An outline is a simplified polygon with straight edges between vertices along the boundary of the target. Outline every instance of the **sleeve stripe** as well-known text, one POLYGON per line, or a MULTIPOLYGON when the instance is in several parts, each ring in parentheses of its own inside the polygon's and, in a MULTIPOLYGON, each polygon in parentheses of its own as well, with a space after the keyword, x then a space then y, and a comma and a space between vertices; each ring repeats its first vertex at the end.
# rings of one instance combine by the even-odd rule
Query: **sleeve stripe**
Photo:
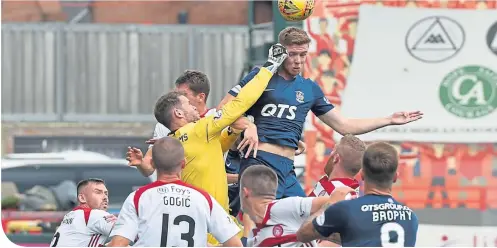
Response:
POLYGON ((240 92, 241 88, 241 86, 239 85, 237 85, 230 90, 238 94, 240 92))

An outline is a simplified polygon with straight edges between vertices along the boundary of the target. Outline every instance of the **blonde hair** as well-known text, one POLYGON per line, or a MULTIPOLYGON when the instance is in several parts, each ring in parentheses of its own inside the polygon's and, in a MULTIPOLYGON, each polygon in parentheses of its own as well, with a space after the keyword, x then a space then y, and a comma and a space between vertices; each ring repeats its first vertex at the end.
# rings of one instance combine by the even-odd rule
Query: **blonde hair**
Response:
POLYGON ((305 31, 299 28, 293 27, 287 27, 280 32, 278 37, 279 43, 285 46, 292 45, 301 45, 308 44, 312 41, 311 40, 305 31))
POLYGON ((366 150, 366 146, 364 142, 355 136, 351 134, 345 134, 341 139, 336 148, 337 153, 339 154, 342 161, 343 168, 351 174, 356 175, 360 170, 362 166, 362 162, 363 156, 366 150))

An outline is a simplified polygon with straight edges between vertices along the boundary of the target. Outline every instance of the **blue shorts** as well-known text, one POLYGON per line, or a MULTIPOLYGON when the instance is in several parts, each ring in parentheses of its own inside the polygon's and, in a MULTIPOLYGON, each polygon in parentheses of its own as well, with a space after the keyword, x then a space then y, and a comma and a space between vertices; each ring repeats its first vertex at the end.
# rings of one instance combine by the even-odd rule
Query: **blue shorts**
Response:
POLYGON ((242 158, 240 165, 240 176, 244 170, 252 165, 262 164, 267 166, 275 171, 278 177, 278 186, 276 198, 279 199, 287 197, 296 196, 307 197, 299 182, 296 176, 294 169, 294 161, 288 158, 271 153, 263 151, 257 151, 257 157, 250 156, 249 158, 242 158))

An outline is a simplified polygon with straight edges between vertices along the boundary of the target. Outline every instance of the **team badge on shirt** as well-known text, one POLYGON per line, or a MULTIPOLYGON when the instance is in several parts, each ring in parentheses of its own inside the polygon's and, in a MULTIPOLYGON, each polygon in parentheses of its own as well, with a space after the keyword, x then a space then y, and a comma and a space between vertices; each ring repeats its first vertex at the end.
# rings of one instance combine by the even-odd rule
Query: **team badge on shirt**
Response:
POLYGON ((300 91, 295 91, 296 93, 296 99, 299 103, 303 103, 304 101, 304 93, 300 91))
POLYGON ((283 234, 283 227, 280 225, 275 225, 273 228, 273 236, 278 237, 282 236, 283 234))

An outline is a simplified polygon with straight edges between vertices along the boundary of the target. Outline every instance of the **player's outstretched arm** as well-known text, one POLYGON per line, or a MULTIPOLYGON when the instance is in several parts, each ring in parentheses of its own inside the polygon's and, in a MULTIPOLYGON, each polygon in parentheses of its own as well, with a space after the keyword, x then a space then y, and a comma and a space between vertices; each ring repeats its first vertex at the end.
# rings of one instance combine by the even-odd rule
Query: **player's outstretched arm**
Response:
POLYGON ((333 239, 335 243, 334 237, 329 237, 334 233, 341 229, 344 225, 343 220, 345 217, 343 211, 342 212, 343 207, 336 203, 345 200, 348 194, 349 194, 355 191, 349 187, 342 187, 337 189, 328 197, 320 197, 314 198, 311 210, 312 214, 310 218, 307 219, 297 232, 297 239, 301 242, 309 242, 318 239, 333 239), (332 220, 336 220, 336 223, 332 221, 328 229, 328 222, 332 220), (328 217, 329 214, 338 215, 336 216, 328 217), (324 199, 326 200, 323 204, 324 199))
POLYGON ((348 134, 352 134, 357 135, 367 133, 386 126, 393 125, 401 125, 416 121, 423 117, 423 113, 419 111, 405 112, 399 112, 395 113, 390 116, 386 117, 363 119, 355 119, 345 118, 336 107, 324 114, 318 116, 319 119, 339 133, 343 135, 348 134))
POLYGON ((278 68, 288 56, 285 48, 281 44, 276 44, 271 47, 269 52, 268 61, 254 77, 254 78, 241 89, 236 98, 225 105, 218 112, 217 116, 208 118, 204 118, 199 121, 196 126, 203 127, 207 127, 207 132, 204 130, 198 130, 197 134, 205 135, 205 132, 209 136, 219 135, 221 131, 243 115, 260 97, 266 88, 271 78, 278 68))
POLYGON ((319 239, 324 239, 329 240, 333 242, 338 242, 333 235, 335 233, 340 233, 340 232, 346 224, 346 217, 344 209, 344 206, 340 206, 343 205, 339 203, 332 205, 324 204, 323 209, 317 212, 313 215, 306 221, 301 226, 297 232, 297 240, 304 243, 319 239))
MULTIPOLYGON (((225 105, 234 99, 239 93, 241 89, 257 75, 260 70, 260 68, 255 68, 247 75, 235 86, 231 89, 225 97, 224 97, 216 108, 216 109, 220 110, 225 105)), ((231 127, 239 130, 243 130, 247 129, 252 122, 246 117, 241 117, 231 124, 231 127)))

